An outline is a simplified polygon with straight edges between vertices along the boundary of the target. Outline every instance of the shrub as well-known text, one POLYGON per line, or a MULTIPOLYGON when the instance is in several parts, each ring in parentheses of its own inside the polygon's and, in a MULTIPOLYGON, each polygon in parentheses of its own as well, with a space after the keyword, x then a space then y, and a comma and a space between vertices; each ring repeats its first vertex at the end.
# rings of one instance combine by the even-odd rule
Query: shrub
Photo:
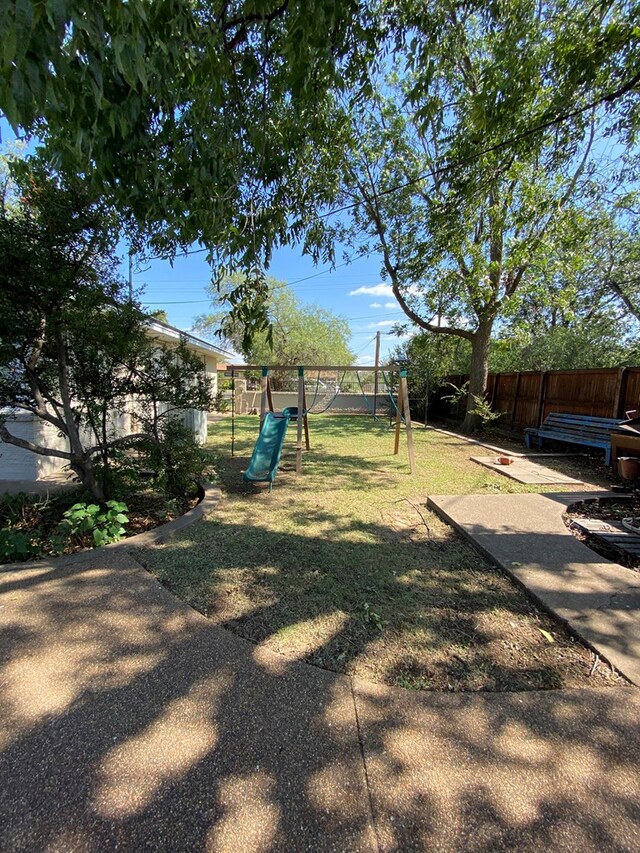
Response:
POLYGON ((170 418, 164 425, 158 441, 149 440, 144 447, 144 465, 156 471, 157 475, 156 483, 172 497, 181 500, 194 492, 194 484, 203 482, 207 477, 211 462, 209 453, 197 443, 190 429, 175 418, 170 418))

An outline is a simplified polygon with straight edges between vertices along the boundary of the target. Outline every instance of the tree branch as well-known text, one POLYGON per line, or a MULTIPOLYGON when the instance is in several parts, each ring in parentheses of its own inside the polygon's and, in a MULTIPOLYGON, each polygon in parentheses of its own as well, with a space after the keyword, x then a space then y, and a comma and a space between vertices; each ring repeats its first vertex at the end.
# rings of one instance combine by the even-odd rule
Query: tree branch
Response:
POLYGON ((121 446, 125 446, 143 439, 151 439, 150 435, 146 433, 136 433, 117 438, 104 444, 95 445, 85 450, 85 456, 89 457, 99 451, 121 446))
POLYGON ((630 298, 625 293, 620 286, 615 280, 608 278, 604 280, 604 284, 619 298, 629 313, 633 314, 636 319, 640 320, 640 306, 636 306, 630 298))
POLYGON ((10 444, 42 456, 52 456, 68 460, 73 460, 73 455, 69 452, 51 448, 46 448, 35 444, 25 439, 20 438, 10 433, 5 424, 0 423, 0 440, 5 443, 10 444))
POLYGON ((49 413, 46 409, 42 411, 38 408, 25 403, 13 402, 10 407, 25 411, 50 424, 62 432, 66 432, 66 425, 64 421, 49 413))
POLYGON ((285 0, 282 4, 278 6, 268 13, 251 13, 244 16, 237 17, 225 22, 221 26, 221 30, 224 37, 228 31, 236 27, 238 28, 235 34, 229 41, 225 41, 225 48, 229 51, 233 51, 247 36, 247 30, 249 25, 253 23, 264 23, 268 24, 284 14, 287 10, 289 5, 289 0, 285 0))

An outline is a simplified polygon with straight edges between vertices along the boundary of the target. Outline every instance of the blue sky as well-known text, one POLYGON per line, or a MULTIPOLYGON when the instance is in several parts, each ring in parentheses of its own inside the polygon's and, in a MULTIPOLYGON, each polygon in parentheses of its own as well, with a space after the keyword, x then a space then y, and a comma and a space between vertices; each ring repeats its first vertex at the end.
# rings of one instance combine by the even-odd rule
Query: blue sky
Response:
MULTIPOLYGON (((332 271, 328 266, 315 266, 309 257, 303 256, 300 249, 284 247, 274 253, 268 273, 278 279, 289 283, 302 304, 315 304, 344 318, 349 322, 351 330, 350 346, 359 364, 374 364, 375 332, 381 331, 381 359, 385 359, 389 351, 398 346, 399 338, 388 332, 393 325, 406 319, 392 294, 390 285, 381 282, 381 260, 375 255, 361 258, 348 265, 343 265, 332 271)), ((154 261, 142 266, 140 271, 134 271, 134 289, 142 289, 141 302, 151 310, 159 308, 166 310, 170 323, 185 331, 191 330, 195 318, 209 309, 206 289, 211 277, 204 252, 177 257, 174 262, 154 261)), ((0 136, 3 145, 16 139, 3 117, 0 121, 0 136)), ((127 255, 123 249, 122 275, 126 278, 128 274, 127 255)), ((340 260, 343 253, 338 249, 335 256, 340 260)))
MULTIPOLYGON (((398 344, 398 337, 389 334, 390 327, 405 318, 391 292, 390 285, 380 282, 380 260, 374 256, 360 259, 332 271, 329 267, 317 267, 297 249, 285 247, 275 252, 268 272, 276 278, 290 283, 299 300, 305 304, 315 304, 347 319, 352 331, 350 346, 360 364, 373 363, 376 331, 381 331, 381 358, 398 344)), ((193 254, 186 257, 178 257, 172 267, 168 262, 154 261, 134 275, 134 288, 145 288, 141 300, 151 310, 162 307, 167 313, 171 324, 188 331, 198 315, 207 312, 210 304, 206 294, 210 273, 203 254, 193 254)))

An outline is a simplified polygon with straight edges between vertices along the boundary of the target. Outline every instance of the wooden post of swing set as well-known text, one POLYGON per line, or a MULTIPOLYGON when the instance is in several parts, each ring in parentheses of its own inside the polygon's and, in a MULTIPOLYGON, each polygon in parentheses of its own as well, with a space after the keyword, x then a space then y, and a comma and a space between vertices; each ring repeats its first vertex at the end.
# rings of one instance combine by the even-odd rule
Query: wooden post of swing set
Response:
POLYGON ((310 448, 309 429, 308 424, 307 405, 306 396, 306 390, 303 382, 303 423, 305 438, 305 442, 306 450, 309 452, 310 448))
POLYGON ((262 428, 266 414, 268 387, 268 375, 269 371, 268 367, 264 366, 262 367, 261 390, 260 419, 260 431, 262 428))
POLYGON ((302 472, 302 435, 304 415, 304 367, 298 366, 298 392, 297 415, 296 424, 297 428, 296 447, 296 473, 299 474, 302 472))
POLYGON ((232 393, 231 412, 231 456, 234 457, 235 449, 235 425, 236 403, 235 371, 232 368, 231 375, 231 389, 232 393))
POLYGON ((397 455, 399 451, 399 446, 402 417, 404 415, 411 475, 415 475, 415 463, 413 442, 411 421, 407 381, 407 370, 403 368, 399 373, 399 385, 396 412, 396 423, 394 449, 394 455, 397 455))
POLYGON ((272 413, 274 412, 274 408, 273 404, 271 384, 270 378, 271 377, 267 376, 267 399, 269 411, 272 413))

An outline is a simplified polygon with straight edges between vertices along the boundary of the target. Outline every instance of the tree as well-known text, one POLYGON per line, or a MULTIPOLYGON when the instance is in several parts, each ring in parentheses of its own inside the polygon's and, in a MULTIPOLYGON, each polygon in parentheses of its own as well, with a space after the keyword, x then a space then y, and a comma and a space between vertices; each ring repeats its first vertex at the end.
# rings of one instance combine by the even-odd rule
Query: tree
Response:
POLYGON ((640 229, 638 225, 638 207, 640 203, 640 193, 626 193, 608 209, 596 208, 596 212, 584 217, 586 221, 583 233, 581 260, 577 274, 576 290, 587 303, 586 310, 592 315, 600 304, 604 305, 610 313, 620 318, 631 317, 637 334, 640 322, 640 229))
MULTIPOLYGON (((596 107, 604 74, 570 54, 563 27, 571 25, 571 11, 579 12, 579 4, 518 2, 506 4, 462 5, 447 1, 429 4, 399 3, 396 67, 353 115, 351 145, 344 167, 342 203, 351 210, 351 221, 340 227, 328 227, 330 235, 339 235, 358 251, 381 253, 384 274, 407 317, 420 328, 435 335, 455 336, 471 343, 472 354, 468 406, 462 429, 473 431, 480 422, 474 412, 485 393, 491 337, 497 321, 514 313, 529 288, 540 289, 545 281, 544 270, 570 214, 570 207, 586 186, 591 167, 590 157, 603 110, 596 107)), ((624 26, 610 52, 619 56, 632 42, 633 26, 624 26)), ((611 33, 609 22, 617 20, 615 6, 608 6, 607 19, 598 30, 603 37, 611 33)), ((585 10, 577 17, 593 44, 594 36, 585 10)))
POLYGON ((493 370, 564 369, 614 366, 634 363, 638 356, 638 341, 640 329, 640 241, 636 224, 637 194, 623 186, 605 187, 598 181, 578 207, 574 206, 554 247, 554 252, 542 268, 532 271, 530 286, 522 294, 516 311, 500 324, 497 341, 492 342, 489 367, 493 370), (535 272, 542 279, 536 284, 535 272))
POLYGON ((169 324, 169 320, 168 315, 166 310, 162 309, 156 309, 148 313, 149 317, 158 321, 165 324, 169 324))
POLYGON ((587 320, 579 319, 547 329, 541 328, 534 332, 504 335, 492 342, 489 360, 491 372, 564 370, 615 367, 639 364, 640 348, 637 340, 625 339, 620 323, 614 318, 603 316, 587 320))
MULTIPOLYGON (((272 277, 266 277, 267 290, 266 305, 268 324, 249 340, 245 339, 245 326, 220 310, 213 314, 201 316, 196 322, 196 327, 202 334, 222 336, 235 351, 241 351, 250 363, 263 365, 280 364, 293 366, 307 364, 351 364, 354 357, 349 348, 350 327, 347 321, 316 305, 302 305, 287 284, 272 277)), ((242 280, 240 276, 235 276, 225 282, 226 289, 231 289, 238 286, 242 280)), ((210 290, 213 301, 220 307, 221 298, 216 287, 212 286, 210 290)), ((285 379, 277 373, 272 375, 273 387, 277 389, 285 379)))
POLYGON ((217 266, 238 267, 249 272, 234 304, 249 327, 257 313, 245 304, 260 290, 261 274, 275 245, 303 237, 307 211, 317 200, 310 197, 305 177, 313 173, 319 150, 329 154, 332 132, 329 91, 355 85, 369 62, 374 39, 366 9, 355 0, 337 3, 324 0, 139 0, 94 2, 90 0, 38 3, 27 0, 5 6, 0 22, 0 107, 13 125, 43 137, 59 168, 71 174, 83 174, 100 196, 112 196, 121 214, 137 224, 151 239, 153 251, 169 257, 199 241, 217 266))
POLYGON ((176 409, 210 407, 210 392, 202 363, 182 345, 171 353, 155 346, 146 333, 147 322, 138 305, 128 300, 127 288, 117 274, 118 219, 104 203, 95 200, 80 180, 64 180, 50 172, 42 162, 11 163, 11 175, 4 173, 0 213, 0 359, 0 440, 41 455, 63 459, 98 500, 104 500, 109 487, 109 462, 114 453, 139 441, 162 440, 162 426, 176 409), (39 445, 12 433, 10 413, 26 411, 54 428, 67 439, 67 450, 39 445), (144 429, 133 435, 118 434, 117 420, 133 411, 144 429))

